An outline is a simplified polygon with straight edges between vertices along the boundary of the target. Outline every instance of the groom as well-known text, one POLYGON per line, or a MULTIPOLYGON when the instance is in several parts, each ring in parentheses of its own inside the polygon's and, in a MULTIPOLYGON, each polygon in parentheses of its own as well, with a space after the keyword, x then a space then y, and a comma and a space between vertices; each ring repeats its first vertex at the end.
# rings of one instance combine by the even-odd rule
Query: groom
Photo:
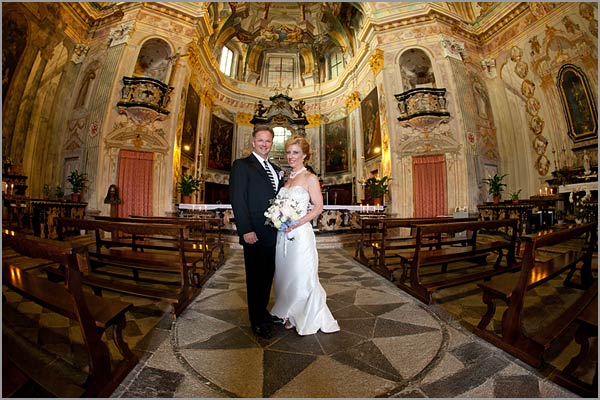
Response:
POLYGON ((235 160, 230 175, 230 198, 238 233, 244 252, 248 309, 250 322, 254 333, 259 336, 268 339, 273 336, 271 324, 276 323, 283 323, 283 320, 271 315, 267 309, 275 270, 275 254, 277 230, 271 226, 265 225, 266 218, 264 213, 270 205, 269 200, 274 198, 282 183, 280 178, 283 176, 280 168, 268 161, 268 156, 273 144, 274 133, 271 127, 265 126, 255 126, 253 133, 253 153, 247 157, 235 160))

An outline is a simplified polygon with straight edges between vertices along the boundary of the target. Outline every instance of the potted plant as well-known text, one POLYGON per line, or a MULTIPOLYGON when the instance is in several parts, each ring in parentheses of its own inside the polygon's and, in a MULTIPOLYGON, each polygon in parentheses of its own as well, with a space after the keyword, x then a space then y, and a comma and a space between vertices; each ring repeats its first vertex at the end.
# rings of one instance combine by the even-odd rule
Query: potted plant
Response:
POLYGON ((64 191, 60 185, 58 185, 57 187, 56 185, 55 192, 56 200, 61 201, 63 200, 64 196, 64 191))
POLYGON ((42 191, 43 198, 44 200, 48 200, 50 195, 51 189, 49 184, 45 183, 43 186, 42 191))
POLYGON ((67 178, 67 181, 71 184, 72 196, 72 202, 79 202, 82 192, 85 190, 87 181, 87 173, 81 173, 76 169, 74 169, 67 178))
POLYGON ((501 194, 504 189, 506 185, 503 181, 507 174, 502 175, 494 174, 494 176, 483 179, 483 183, 486 183, 488 186, 488 192, 493 196, 493 200, 494 204, 498 204, 500 201, 501 194))
POLYGON ((511 192, 510 195, 511 201, 512 199, 513 204, 518 204, 519 200, 519 196, 522 189, 519 189, 519 190, 515 192, 511 192))
POLYGON ((182 193, 182 203, 190 203, 191 199, 191 195, 195 192, 199 191, 201 183, 201 180, 191 175, 186 174, 182 174, 179 181, 177 183, 176 187, 178 191, 182 193))
POLYGON ((375 177, 368 178, 365 183, 365 187, 370 197, 375 205, 382 205, 383 196, 388 192, 388 182, 392 179, 387 176, 383 176, 383 177, 379 179, 375 177))

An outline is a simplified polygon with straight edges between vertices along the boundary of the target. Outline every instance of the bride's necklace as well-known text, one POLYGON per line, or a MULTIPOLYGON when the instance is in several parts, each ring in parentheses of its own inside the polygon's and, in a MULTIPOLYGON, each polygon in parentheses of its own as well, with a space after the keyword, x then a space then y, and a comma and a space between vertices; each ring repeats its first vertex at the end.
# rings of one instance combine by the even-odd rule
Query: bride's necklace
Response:
POLYGON ((303 167, 297 171, 290 171, 290 179, 294 179, 295 177, 301 173, 306 170, 306 167, 303 167))

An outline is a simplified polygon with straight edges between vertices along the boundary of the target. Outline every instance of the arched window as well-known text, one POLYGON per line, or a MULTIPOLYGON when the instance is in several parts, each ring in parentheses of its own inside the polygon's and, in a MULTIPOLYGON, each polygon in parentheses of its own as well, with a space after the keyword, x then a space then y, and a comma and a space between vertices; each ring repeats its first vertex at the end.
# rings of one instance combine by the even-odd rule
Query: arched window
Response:
POLYGON ((234 54, 232 50, 227 47, 223 47, 221 55, 220 64, 220 71, 224 73, 224 74, 228 76, 232 76, 234 58, 234 54))
POLYGON ((329 79, 333 79, 339 76, 343 70, 343 63, 342 52, 339 50, 332 52, 329 58, 329 79))
POLYGON ((435 78, 432 67, 431 60, 425 52, 419 49, 409 49, 400 56, 399 64, 402 81, 403 91, 405 92, 412 89, 425 87, 432 88, 436 88, 435 78))

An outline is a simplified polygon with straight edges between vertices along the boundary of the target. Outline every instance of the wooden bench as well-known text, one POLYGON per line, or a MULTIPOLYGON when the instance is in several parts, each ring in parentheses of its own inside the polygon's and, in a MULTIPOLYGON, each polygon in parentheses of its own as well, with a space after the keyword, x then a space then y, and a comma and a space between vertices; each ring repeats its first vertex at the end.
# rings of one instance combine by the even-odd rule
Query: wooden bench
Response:
MULTIPOLYGON (((88 253, 86 247, 74 247, 67 243, 10 232, 3 234, 3 243, 22 255, 29 257, 46 259, 64 266, 65 284, 55 283, 20 269, 9 260, 3 260, 3 285, 47 309, 78 322, 83 340, 83 344, 88 356, 89 372, 83 396, 96 397, 108 397, 136 364, 138 360, 129 348, 122 335, 126 323, 125 312, 131 308, 132 304, 84 293, 81 284, 81 274, 79 266, 87 262, 88 253), (112 338, 123 359, 113 369, 111 366, 111 358, 107 344, 102 341, 103 334, 109 327, 113 327, 112 338)), ((19 366, 20 354, 15 354, 12 362, 19 366)), ((4 351, 10 351, 5 347, 4 351)))
POLYGON ((591 349, 590 342, 590 338, 594 337, 598 337, 598 300, 597 296, 593 299, 577 317, 576 321, 578 325, 575 335, 575 341, 580 347, 580 351, 573 357, 565 368, 552 378, 552 380, 583 397, 598 398, 598 366, 596 361, 595 372, 591 384, 583 381, 573 374, 586 358, 590 358, 597 361, 597 352, 590 357, 591 349))
POLYGON ((488 278, 495 275, 519 269, 515 256, 515 249, 517 237, 517 219, 512 219, 491 221, 445 222, 444 223, 415 225, 416 233, 416 242, 414 251, 398 254, 402 275, 400 279, 395 282, 397 286, 427 304, 431 304, 433 292, 441 289, 488 278), (446 273, 448 264, 463 261, 473 261, 483 265, 487 265, 487 255, 492 252, 498 253, 494 266, 483 271, 466 273, 451 279, 445 279, 423 283, 421 277, 423 267, 436 266, 441 266, 441 273, 446 273), (431 238, 441 234, 451 236, 464 231, 468 232, 463 246, 450 245, 451 241, 435 248, 431 247, 431 238), (485 242, 478 242, 478 236, 480 232, 493 232, 500 235, 501 239, 485 242), (507 230, 511 233, 508 239, 500 230, 507 230), (506 259, 505 266, 500 265, 504 255, 506 259))
MULTIPOLYGON (((183 224, 172 224, 164 223, 156 224, 139 221, 135 223, 84 219, 59 218, 56 223, 60 239, 64 240, 73 231, 84 230, 94 232, 94 242, 89 251, 90 268, 88 273, 83 276, 82 283, 91 286, 98 295, 103 289, 123 293, 156 299, 171 304, 171 316, 175 318, 198 295, 203 284, 212 275, 212 270, 204 264, 203 254, 186 253, 185 244, 189 237, 189 229, 183 224), (92 272, 106 265, 131 270, 135 281, 141 281, 139 272, 178 274, 177 288, 160 289, 142 286, 137 282, 131 283, 104 278, 92 272), (143 244, 150 238, 169 240, 169 245, 159 249, 152 249, 153 246, 143 244), (201 276, 198 272, 199 266, 204 270, 201 276)), ((47 268, 47 273, 58 279, 62 273, 58 270, 47 268)), ((146 277, 145 281, 152 281, 146 277)))
MULTIPOLYGON (((388 265, 389 259, 394 258, 393 251, 400 249, 414 248, 415 242, 415 232, 414 225, 419 224, 446 222, 477 221, 477 217, 469 218, 437 217, 431 218, 403 218, 384 215, 376 215, 372 216, 362 216, 360 220, 361 228, 361 234, 355 245, 355 252, 354 259, 366 266, 373 268, 377 268, 383 271, 383 275, 387 277, 388 272, 384 269, 388 265), (408 235, 402 233, 403 227, 410 232, 408 235), (369 256, 366 250, 371 250, 369 256)), ((389 279, 393 279, 392 275, 389 279)))
POLYGON ((475 330, 477 334, 492 343, 535 367, 539 367, 543 361, 543 354, 557 338, 561 336, 569 325, 580 315, 597 296, 597 282, 593 278, 591 270, 593 250, 597 235, 597 223, 592 223, 536 236, 526 235, 522 237, 524 248, 521 270, 519 274, 511 274, 479 284, 483 291, 482 300, 487 305, 487 309, 475 330), (563 312, 536 332, 526 333, 523 329, 523 313, 525 297, 529 291, 569 271, 563 283, 565 285, 582 289, 582 293, 576 301, 563 312), (536 261, 536 252, 541 248, 558 244, 585 236, 587 239, 580 249, 569 251, 544 262, 536 261), (496 301, 502 301, 508 306, 502 315, 501 332, 497 334, 486 329, 496 312, 496 301), (579 263, 580 283, 571 281, 579 263))
MULTIPOLYGON (((224 244, 222 236, 222 232, 224 224, 222 218, 211 216, 196 217, 192 218, 172 217, 138 216, 133 215, 126 218, 115 218, 100 216, 95 216, 94 219, 123 221, 128 222, 135 222, 139 221, 149 223, 184 224, 189 230, 190 234, 189 239, 185 241, 185 251, 189 252, 202 253, 205 257, 203 262, 215 271, 224 264, 225 257, 224 252, 224 244)), ((165 243, 156 242, 159 246, 165 243)), ((149 239, 148 244, 152 244, 149 239)))

